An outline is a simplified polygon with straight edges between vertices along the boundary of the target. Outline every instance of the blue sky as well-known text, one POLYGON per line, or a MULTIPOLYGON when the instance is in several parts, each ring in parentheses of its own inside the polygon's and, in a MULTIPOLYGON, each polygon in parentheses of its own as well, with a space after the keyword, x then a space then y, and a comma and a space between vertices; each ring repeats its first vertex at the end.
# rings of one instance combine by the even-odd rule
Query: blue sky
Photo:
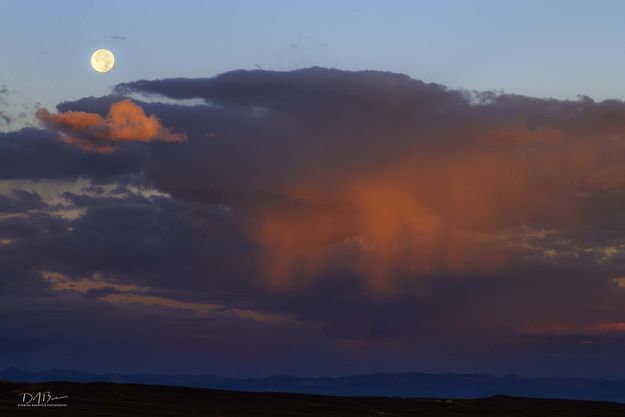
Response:
POLYGON ((0 82, 14 91, 13 103, 38 101, 49 108, 62 100, 106 93, 111 86, 119 82, 146 78, 210 76, 238 68, 287 70, 315 65, 349 70, 376 69, 408 74, 412 77, 453 87, 483 90, 493 89, 541 97, 574 98, 580 93, 596 99, 624 98, 625 30, 621 18, 625 12, 625 3, 614 1, 596 3, 581 1, 396 1, 391 3, 354 1, 333 2, 247 1, 151 1, 61 2, 0 0, 3 22, 0 28, 2 58, 0 62, 0 82), (89 67, 89 56, 96 48, 110 48, 117 56, 117 68, 108 75, 95 74, 89 67), (113 35, 123 36, 127 40, 111 39, 113 35))

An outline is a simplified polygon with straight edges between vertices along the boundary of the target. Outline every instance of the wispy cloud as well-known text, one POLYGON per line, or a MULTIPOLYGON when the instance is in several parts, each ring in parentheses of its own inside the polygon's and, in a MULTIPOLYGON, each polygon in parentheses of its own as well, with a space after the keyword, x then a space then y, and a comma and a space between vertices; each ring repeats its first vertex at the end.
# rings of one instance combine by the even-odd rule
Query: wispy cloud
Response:
POLYGON ((52 291, 67 291, 79 293, 108 303, 137 304, 155 308, 160 308, 190 311, 197 315, 203 316, 220 315, 230 315, 238 318, 270 323, 277 323, 295 321, 291 317, 281 314, 267 313, 255 310, 228 307, 220 304, 184 301, 159 295, 153 295, 154 289, 133 284, 122 284, 106 278, 101 273, 96 273, 91 277, 84 277, 73 279, 62 273, 50 271, 42 271, 41 275, 50 285, 52 291))

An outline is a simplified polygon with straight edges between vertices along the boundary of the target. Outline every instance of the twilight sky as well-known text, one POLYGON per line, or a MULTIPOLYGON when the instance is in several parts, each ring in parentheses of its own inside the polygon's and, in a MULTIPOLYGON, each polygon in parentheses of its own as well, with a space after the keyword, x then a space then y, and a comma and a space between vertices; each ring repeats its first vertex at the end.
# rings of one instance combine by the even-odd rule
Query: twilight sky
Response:
POLYGON ((2 53, 0 64, 0 367, 16 366, 28 369, 69 368, 103 372, 205 373, 244 377, 274 374, 336 375, 383 371, 485 372, 500 374, 620 377, 625 371, 625 107, 623 75, 624 3, 606 1, 595 7, 586 2, 398 2, 391 8, 378 2, 166 2, 0 2, 2 53), (113 72, 100 75, 89 68, 89 55, 97 48, 111 48, 117 59, 113 72))

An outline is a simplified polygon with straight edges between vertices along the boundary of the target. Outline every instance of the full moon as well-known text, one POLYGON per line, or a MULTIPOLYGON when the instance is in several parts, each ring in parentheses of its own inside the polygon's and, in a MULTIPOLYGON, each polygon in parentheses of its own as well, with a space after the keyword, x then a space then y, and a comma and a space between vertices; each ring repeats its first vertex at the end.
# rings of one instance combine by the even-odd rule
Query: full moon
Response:
POLYGON ((91 57, 91 64, 94 70, 101 73, 105 73, 111 71, 114 65, 115 61, 114 56, 112 52, 106 49, 99 49, 94 52, 91 57))

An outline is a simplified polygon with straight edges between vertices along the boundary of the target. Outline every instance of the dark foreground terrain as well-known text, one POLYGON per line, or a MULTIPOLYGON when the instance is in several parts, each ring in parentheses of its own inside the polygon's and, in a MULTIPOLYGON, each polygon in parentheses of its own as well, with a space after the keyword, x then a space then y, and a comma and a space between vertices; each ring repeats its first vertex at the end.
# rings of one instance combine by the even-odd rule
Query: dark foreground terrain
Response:
POLYGON ((504 395, 515 397, 550 398, 601 401, 625 403, 625 380, 609 380, 562 377, 545 377, 529 378, 512 375, 498 376, 483 374, 467 374, 451 373, 437 374, 414 372, 390 373, 380 373, 335 377, 303 377, 280 375, 257 378, 231 378, 214 375, 113 374, 98 374, 81 371, 62 369, 54 369, 37 372, 24 371, 17 368, 8 368, 0 372, 0 381, 20 381, 36 383, 49 381, 98 382, 207 388, 220 390, 254 392, 283 392, 320 395, 370 397, 399 396, 403 397, 472 399, 504 395))
POLYGON ((301 394, 269 393, 257 393, 193 388, 97 382, 93 383, 54 382, 48 383, 24 383, 0 382, 0 416, 44 415, 49 416, 190 416, 238 416, 261 417, 266 416, 339 417, 360 416, 487 417, 574 417, 625 416, 625 404, 585 401, 522 398, 502 396, 470 400, 453 400, 386 397, 336 397, 301 394), (20 407, 25 392, 34 395, 40 392, 44 398, 69 396, 65 399, 51 400, 47 404, 68 404, 61 407, 20 407))

